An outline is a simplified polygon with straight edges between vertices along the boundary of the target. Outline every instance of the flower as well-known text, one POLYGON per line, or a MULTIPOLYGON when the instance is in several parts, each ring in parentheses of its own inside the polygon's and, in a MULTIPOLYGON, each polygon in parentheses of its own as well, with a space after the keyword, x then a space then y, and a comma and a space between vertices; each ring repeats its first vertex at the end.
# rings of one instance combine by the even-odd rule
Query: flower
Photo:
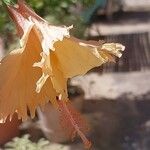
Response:
POLYGON ((20 37, 20 48, 11 52, 1 61, 0 68, 0 119, 4 122, 9 115, 11 118, 15 111, 18 113, 18 118, 21 118, 22 120, 26 120, 28 116, 26 111, 29 110, 31 117, 34 117, 36 108, 39 106, 42 107, 46 103, 50 101, 57 109, 64 113, 68 114, 70 122, 76 132, 82 137, 83 141, 85 141, 85 137, 78 126, 74 120, 76 120, 68 107, 67 80, 75 76, 85 74, 89 70, 94 67, 99 66, 109 61, 114 61, 113 55, 121 58, 121 53, 124 49, 124 46, 118 43, 104 43, 92 41, 83 41, 70 36, 69 31, 72 27, 61 26, 57 26, 51 25, 46 21, 40 17, 32 10, 27 6, 23 0, 18 0, 18 5, 14 6, 8 5, 8 10, 15 23, 18 30, 18 34, 20 37))

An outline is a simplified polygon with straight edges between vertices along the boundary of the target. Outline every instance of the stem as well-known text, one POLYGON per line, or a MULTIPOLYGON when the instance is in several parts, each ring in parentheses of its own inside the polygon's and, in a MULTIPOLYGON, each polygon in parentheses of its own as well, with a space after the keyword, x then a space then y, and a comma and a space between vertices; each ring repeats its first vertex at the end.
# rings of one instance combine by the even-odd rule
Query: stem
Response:
MULTIPOLYGON (((79 127, 73 118, 73 117, 68 109, 69 108, 65 105, 67 104, 65 103, 61 100, 62 101, 62 105, 64 109, 67 114, 72 125, 75 129, 75 130, 81 138, 83 142, 86 147, 86 148, 90 148, 91 147, 91 143, 86 137, 80 129, 79 127)), ((75 133, 74 134, 75 136, 75 133)))

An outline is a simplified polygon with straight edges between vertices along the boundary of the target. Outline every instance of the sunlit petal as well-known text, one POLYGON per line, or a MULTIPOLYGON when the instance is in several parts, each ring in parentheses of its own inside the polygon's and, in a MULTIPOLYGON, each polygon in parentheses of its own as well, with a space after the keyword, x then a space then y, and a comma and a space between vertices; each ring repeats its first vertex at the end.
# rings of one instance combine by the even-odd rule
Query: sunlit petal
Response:
POLYGON ((88 71, 94 67, 99 66, 109 61, 113 61, 113 55, 119 56, 122 54, 120 53, 123 49, 124 51, 124 46, 123 46, 120 44, 111 43, 107 44, 98 43, 98 41, 96 44, 92 42, 87 42, 75 39, 76 38, 64 38, 64 39, 61 43, 60 41, 55 43, 55 54, 58 60, 58 64, 57 64, 59 68, 63 73, 66 78, 68 78, 79 75, 84 74, 88 71))
POLYGON ((39 39, 36 33, 36 32, 35 28, 32 28, 29 33, 27 42, 25 46, 21 49, 13 51, 5 58, 2 61, 0 67, 0 72, 1 76, 0 81, 0 112, 1 118, 11 115, 15 112, 17 112, 19 117, 19 118, 26 119, 27 117, 27 107, 28 107, 30 111, 32 116, 34 116, 35 110, 37 106, 42 105, 43 105, 50 100, 55 100, 56 94, 55 90, 53 88, 52 84, 50 80, 47 81, 43 87, 43 88, 39 94, 35 91, 36 87, 36 83, 42 74, 42 70, 39 68, 33 67, 33 64, 41 59, 40 54, 42 48, 41 47, 39 39))

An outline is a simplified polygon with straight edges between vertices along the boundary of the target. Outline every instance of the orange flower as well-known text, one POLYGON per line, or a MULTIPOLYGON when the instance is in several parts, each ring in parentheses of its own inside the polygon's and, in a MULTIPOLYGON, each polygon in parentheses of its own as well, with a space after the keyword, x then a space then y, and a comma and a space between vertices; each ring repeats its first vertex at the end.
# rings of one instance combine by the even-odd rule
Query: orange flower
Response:
POLYGON ((16 7, 12 6, 8 6, 8 10, 16 25, 20 38, 20 43, 21 47, 18 49, 13 51, 1 61, 0 68, 0 119, 4 122, 9 115, 11 119, 11 116, 16 112, 18 113, 18 117, 24 120, 28 119, 27 118, 27 109, 29 109, 31 117, 34 117, 36 108, 39 106, 41 107, 49 101, 58 109, 68 114, 70 122, 76 132, 85 140, 80 129, 74 121, 75 118, 71 115, 68 107, 67 106, 68 101, 67 88, 67 79, 76 76, 85 74, 89 70, 94 67, 99 66, 109 61, 114 61, 113 56, 121 57, 121 53, 124 49, 123 45, 116 43, 107 43, 103 44, 99 42, 89 41, 83 41, 70 36, 69 31, 72 27, 58 26, 54 26, 49 24, 26 5, 24 1, 18 0, 18 4, 16 7))

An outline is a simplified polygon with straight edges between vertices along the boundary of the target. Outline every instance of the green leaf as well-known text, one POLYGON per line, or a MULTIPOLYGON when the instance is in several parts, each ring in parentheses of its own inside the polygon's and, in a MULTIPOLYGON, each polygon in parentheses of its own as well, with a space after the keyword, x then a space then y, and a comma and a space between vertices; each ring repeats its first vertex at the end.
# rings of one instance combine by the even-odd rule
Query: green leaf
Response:
POLYGON ((13 0, 2 0, 3 4, 8 5, 10 5, 15 4, 11 1, 13 0))

